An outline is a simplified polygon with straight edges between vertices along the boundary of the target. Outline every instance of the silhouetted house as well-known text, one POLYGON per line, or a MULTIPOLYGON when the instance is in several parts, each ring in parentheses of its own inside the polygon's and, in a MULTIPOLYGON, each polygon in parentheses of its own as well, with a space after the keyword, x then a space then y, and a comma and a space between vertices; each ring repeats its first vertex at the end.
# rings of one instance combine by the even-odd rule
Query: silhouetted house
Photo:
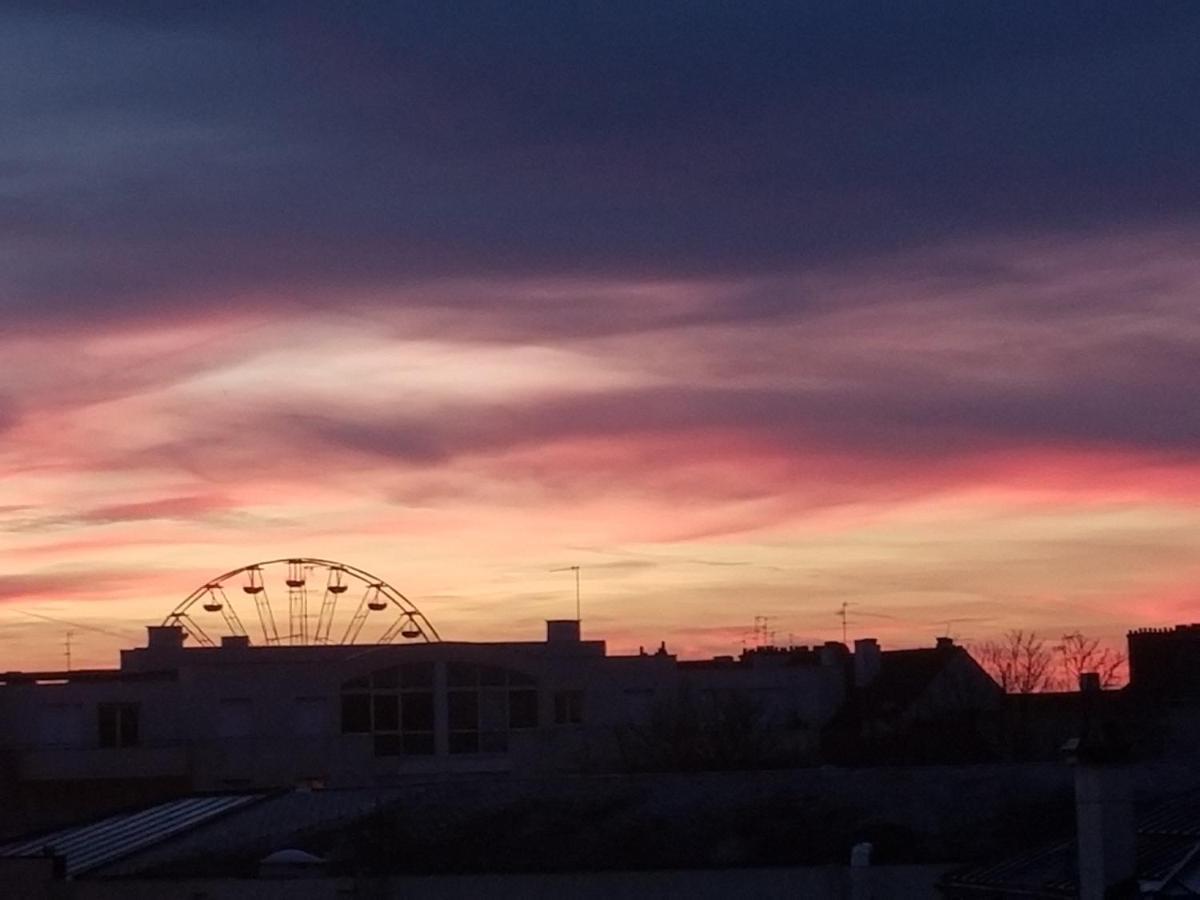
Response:
POLYGON ((1200 623, 1164 628, 1149 628, 1130 631, 1127 636, 1130 688, 1142 697, 1160 700, 1200 700, 1200 623))
MULTIPOLYGON (((1200 625, 1180 625, 1175 627, 1138 629, 1128 633, 1129 681, 1125 687, 1105 689, 1097 695, 1095 713, 1121 728, 1138 759, 1191 759, 1200 741, 1200 625)), ((1063 743, 1078 731, 1082 704, 1077 690, 1008 695, 1005 702, 1005 755, 1011 760, 1048 761, 1057 759, 1063 743)))
POLYGON ((967 651, 949 638, 939 638, 933 648, 882 651, 874 638, 855 641, 850 698, 828 729, 826 752, 832 760, 851 763, 916 763, 980 761, 995 757, 1004 691, 967 651))

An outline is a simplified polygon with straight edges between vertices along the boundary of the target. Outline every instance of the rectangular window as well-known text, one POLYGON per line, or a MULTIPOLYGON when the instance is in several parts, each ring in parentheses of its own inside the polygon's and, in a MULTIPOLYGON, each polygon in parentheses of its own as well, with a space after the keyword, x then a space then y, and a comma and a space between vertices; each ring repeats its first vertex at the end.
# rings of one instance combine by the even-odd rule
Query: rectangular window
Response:
POLYGON ((402 737, 403 754, 408 755, 433 755, 435 751, 434 736, 432 732, 423 732, 419 733, 405 732, 402 737))
POLYGON ((581 724, 583 720, 583 706, 584 696, 583 691, 577 690, 557 691, 554 696, 554 720, 557 725, 568 725, 581 724))
POLYGON ((467 732, 451 732, 449 735, 449 752, 453 754, 473 754, 479 752, 479 743, 478 745, 479 734, 476 730, 467 732))
POLYGON ((404 731, 427 731, 432 732, 434 728, 434 706, 432 693, 423 691, 405 692, 401 698, 401 704, 402 726, 404 731))
POLYGON ((392 734, 383 733, 374 735, 374 752, 376 756, 398 756, 401 752, 401 739, 399 734, 391 733, 392 734))
POLYGON ((535 728, 538 724, 538 703, 536 690, 511 690, 508 695, 509 715, 508 725, 510 729, 535 728))
POLYGON ((123 747, 134 746, 139 743, 139 724, 138 705, 133 703, 100 703, 98 707, 98 737, 100 747, 123 747))
POLYGON ((395 694, 375 694, 373 698, 373 732, 393 732, 399 730, 400 723, 399 712, 399 697, 395 694))
POLYGON ((343 733, 369 733, 371 729, 371 709, 370 696, 365 694, 348 694, 342 696, 341 723, 343 733))
POLYGON ((483 730, 496 730, 508 728, 508 692, 504 689, 485 689, 480 691, 479 698, 479 727, 483 730))
POLYGON ((508 733, 505 731, 486 731, 479 734, 479 752, 484 753, 506 753, 508 750, 508 733))
POLYGON ((477 730, 479 726, 478 707, 479 694, 474 691, 453 691, 448 693, 448 723, 450 731, 469 730, 477 730))

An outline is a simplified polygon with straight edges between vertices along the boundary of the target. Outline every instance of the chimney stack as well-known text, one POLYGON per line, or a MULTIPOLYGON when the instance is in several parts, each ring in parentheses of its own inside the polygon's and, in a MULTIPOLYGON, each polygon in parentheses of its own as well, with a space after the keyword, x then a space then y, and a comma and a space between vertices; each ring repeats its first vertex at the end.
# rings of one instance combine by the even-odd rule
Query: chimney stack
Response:
POLYGON ((855 639, 853 658, 855 682, 855 686, 861 688, 867 687, 874 682, 880 671, 882 663, 881 650, 877 639, 871 638, 855 639))
POLYGON ((1064 749, 1070 762, 1075 765, 1076 818, 1080 900, 1104 900, 1115 897, 1134 896, 1136 887, 1136 835, 1128 747, 1102 718, 1099 710, 1100 690, 1099 679, 1093 672, 1081 676, 1083 715, 1081 737, 1070 740, 1064 749))
POLYGON ((183 628, 176 625, 166 625, 162 626, 147 626, 147 649, 160 652, 168 652, 182 649, 185 636, 183 628))
POLYGON ((581 639, 580 620, 547 620, 547 643, 554 644, 579 643, 581 639))

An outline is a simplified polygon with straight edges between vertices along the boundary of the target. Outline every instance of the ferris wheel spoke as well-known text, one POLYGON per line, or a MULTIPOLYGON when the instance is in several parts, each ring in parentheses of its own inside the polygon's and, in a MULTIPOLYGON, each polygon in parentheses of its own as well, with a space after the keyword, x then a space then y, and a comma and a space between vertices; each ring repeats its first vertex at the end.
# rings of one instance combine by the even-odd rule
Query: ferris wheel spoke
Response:
POLYGON ((278 642, 278 634, 273 614, 262 577, 261 565, 253 565, 245 569, 249 582, 243 586, 242 591, 253 598, 263 633, 264 643, 268 645, 278 642))
POLYGON ((187 633, 204 646, 215 647, 215 643, 193 619, 185 613, 179 613, 175 617, 178 624, 182 626, 187 633))
POLYGON ((347 591, 348 587, 344 582, 345 570, 339 566, 331 566, 329 572, 314 636, 314 643, 329 643, 329 636, 332 626, 338 597, 347 591))
POLYGON ((246 636, 247 633, 233 605, 229 602, 222 585, 217 585, 211 592, 213 596, 219 600, 223 618, 231 634, 238 636, 246 636))
POLYGON ((368 605, 372 591, 369 587, 364 593, 348 626, 342 641, 343 644, 353 644, 361 630, 369 612, 368 605))

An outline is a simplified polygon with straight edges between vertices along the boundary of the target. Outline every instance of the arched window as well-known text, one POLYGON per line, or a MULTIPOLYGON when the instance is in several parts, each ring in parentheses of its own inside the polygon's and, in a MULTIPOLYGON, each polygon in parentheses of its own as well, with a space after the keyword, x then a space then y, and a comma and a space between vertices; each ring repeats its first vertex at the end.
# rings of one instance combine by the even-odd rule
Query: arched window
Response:
POLYGON ((345 683, 342 690, 342 732, 372 734, 375 754, 380 757, 405 755, 426 756, 435 753, 434 724, 434 664, 426 662, 389 667, 345 683))

